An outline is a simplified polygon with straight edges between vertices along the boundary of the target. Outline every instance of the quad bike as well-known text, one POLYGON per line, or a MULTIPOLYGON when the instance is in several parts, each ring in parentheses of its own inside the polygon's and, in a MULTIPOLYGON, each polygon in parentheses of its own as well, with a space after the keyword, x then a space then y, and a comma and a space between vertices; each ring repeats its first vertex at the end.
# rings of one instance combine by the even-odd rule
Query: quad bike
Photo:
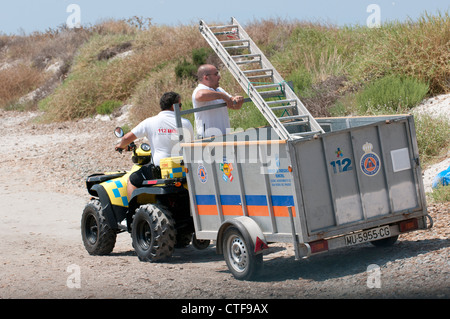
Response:
MULTIPOLYGON (((162 170, 152 164, 150 146, 144 142, 138 147, 132 142, 126 150, 133 152, 132 160, 134 164, 129 172, 112 172, 90 175, 86 181, 87 190, 92 197, 84 209, 81 221, 81 232, 84 245, 90 255, 106 255, 112 252, 116 242, 117 234, 124 232, 130 233, 132 238, 132 244, 140 260, 153 262, 162 260, 172 256, 174 248, 182 248, 188 246, 191 242, 196 249, 206 249, 211 242, 207 240, 196 240, 194 233, 194 225, 190 212, 189 195, 181 157, 166 158, 161 160, 162 170), (141 187, 135 190, 128 201, 127 194, 127 185, 129 176, 144 165, 151 165, 154 179, 144 181, 141 187)), ((114 134, 120 138, 125 134, 121 128, 116 128, 114 134)))

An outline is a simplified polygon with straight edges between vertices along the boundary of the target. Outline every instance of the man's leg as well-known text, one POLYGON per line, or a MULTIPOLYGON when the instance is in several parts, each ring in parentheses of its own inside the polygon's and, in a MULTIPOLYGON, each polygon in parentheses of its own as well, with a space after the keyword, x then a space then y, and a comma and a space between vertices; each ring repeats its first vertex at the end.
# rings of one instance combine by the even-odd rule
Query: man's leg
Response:
POLYGON ((135 189, 137 189, 137 187, 133 185, 130 181, 130 180, 129 178, 127 185, 127 193, 128 201, 130 201, 131 197, 132 194, 135 189))
POLYGON ((142 167, 138 170, 130 175, 127 185, 127 196, 129 201, 130 201, 133 191, 138 188, 141 187, 144 180, 148 180, 153 178, 153 176, 151 166, 147 165, 142 167))

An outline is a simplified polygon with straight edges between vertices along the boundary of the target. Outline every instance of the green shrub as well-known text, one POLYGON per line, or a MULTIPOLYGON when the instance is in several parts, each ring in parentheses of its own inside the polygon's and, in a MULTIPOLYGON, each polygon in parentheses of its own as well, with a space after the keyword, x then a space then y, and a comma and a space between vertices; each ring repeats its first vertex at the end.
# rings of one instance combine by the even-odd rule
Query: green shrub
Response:
POLYGON ((116 109, 121 106, 122 106, 123 103, 119 101, 112 100, 108 100, 97 106, 96 110, 98 114, 107 115, 105 114, 110 114, 116 109))
POLYGON ((307 89, 310 89, 312 85, 312 78, 311 73, 307 71, 304 67, 300 67, 292 72, 286 79, 286 81, 292 81, 293 85, 293 89, 298 96, 303 96, 309 93, 307 89))
POLYGON ((427 94, 429 89, 429 85, 416 79, 407 77, 403 77, 395 75, 390 75, 377 80, 367 85, 365 89, 357 95, 357 102, 363 112, 375 113, 393 113, 406 111, 415 106, 423 100, 427 94))
POLYGON ((199 66, 205 64, 209 55, 212 53, 212 50, 204 47, 200 47, 202 48, 197 48, 193 49, 191 54, 192 62, 188 62, 184 57, 183 61, 178 63, 175 68, 175 72, 177 79, 187 79, 191 78, 197 80, 197 71, 199 66))
POLYGON ((178 63, 175 68, 175 72, 177 79, 182 79, 186 78, 195 77, 196 76, 197 68, 193 63, 187 62, 185 58, 184 58, 182 62, 178 63))
POLYGON ((422 161, 426 164, 432 158, 439 155, 443 150, 447 150, 450 144, 450 124, 446 121, 442 119, 435 119, 428 115, 421 115, 415 117, 416 136, 419 149, 419 153, 422 161))
POLYGON ((431 198, 433 202, 438 203, 443 203, 450 202, 450 186, 444 186, 440 185, 430 193, 427 194, 431 197, 431 198))
POLYGON ((196 49, 193 49, 192 53, 192 56, 193 64, 198 67, 199 66, 205 64, 209 55, 213 52, 211 49, 204 47, 196 49))

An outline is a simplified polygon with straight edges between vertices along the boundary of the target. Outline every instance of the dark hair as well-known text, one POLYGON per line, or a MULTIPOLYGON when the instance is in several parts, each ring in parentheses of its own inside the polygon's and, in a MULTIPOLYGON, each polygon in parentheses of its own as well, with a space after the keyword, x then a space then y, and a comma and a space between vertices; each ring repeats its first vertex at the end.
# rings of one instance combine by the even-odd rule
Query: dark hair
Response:
POLYGON ((175 92, 168 92, 164 93, 160 100, 160 104, 161 110, 166 110, 171 108, 173 104, 175 104, 179 102, 180 98, 181 98, 179 94, 175 92))

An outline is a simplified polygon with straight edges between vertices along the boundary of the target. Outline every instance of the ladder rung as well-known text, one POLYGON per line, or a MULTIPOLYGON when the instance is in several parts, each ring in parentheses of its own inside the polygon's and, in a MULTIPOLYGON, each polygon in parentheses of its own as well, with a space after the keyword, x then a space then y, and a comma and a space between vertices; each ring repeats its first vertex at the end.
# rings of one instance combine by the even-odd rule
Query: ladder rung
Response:
POLYGON ((234 44, 246 42, 249 43, 249 40, 223 40, 225 41, 220 41, 221 44, 234 44))
POLYGON ((249 43, 248 45, 234 46, 224 46, 224 48, 228 50, 231 49, 243 49, 248 48, 250 47, 249 43))
POLYGON ((298 102, 294 99, 289 99, 285 100, 281 100, 273 101, 266 102, 267 105, 272 105, 284 103, 287 103, 298 102))
POLYGON ((270 97, 279 96, 283 94, 284 93, 280 90, 271 90, 273 91, 268 91, 258 92, 262 97, 266 98, 270 97))
POLYGON ((282 106, 272 107, 269 109, 273 110, 283 110, 291 108, 291 109, 296 107, 296 105, 284 105, 286 106, 282 106))
POLYGON ((252 70, 247 70, 242 72, 245 74, 247 74, 261 72, 271 72, 273 75, 273 70, 271 69, 256 69, 252 70))
POLYGON ((285 126, 301 125, 304 125, 310 123, 306 121, 293 121, 291 122, 282 122, 281 124, 285 126))
POLYGON ((273 79, 273 74, 264 74, 264 75, 248 76, 247 77, 248 80, 254 80, 258 79, 271 78, 273 79))
POLYGON ((243 55, 238 55, 230 56, 234 59, 243 58, 250 58, 259 57, 261 60, 261 54, 245 54, 243 55))
POLYGON ((319 131, 306 131, 308 132, 294 133, 290 133, 291 135, 296 136, 305 136, 319 134, 323 132, 319 131))
POLYGON ((210 26, 209 29, 213 30, 213 29, 217 30, 231 28, 238 28, 238 25, 224 25, 222 26, 210 26))
POLYGON ((257 63, 261 63, 262 61, 259 59, 260 60, 256 59, 252 59, 254 60, 238 61, 234 62, 238 65, 245 64, 257 63))
POLYGON ((224 31, 220 32, 215 32, 214 34, 215 36, 222 35, 236 35, 236 32, 234 31, 224 31))
POLYGON ((257 90, 259 89, 274 88, 279 88, 280 86, 281 85, 277 83, 276 84, 272 84, 258 85, 253 87, 257 90))
POLYGON ((284 120, 303 119, 308 119, 309 121, 309 115, 295 115, 293 116, 289 116, 277 118, 281 121, 284 120))

